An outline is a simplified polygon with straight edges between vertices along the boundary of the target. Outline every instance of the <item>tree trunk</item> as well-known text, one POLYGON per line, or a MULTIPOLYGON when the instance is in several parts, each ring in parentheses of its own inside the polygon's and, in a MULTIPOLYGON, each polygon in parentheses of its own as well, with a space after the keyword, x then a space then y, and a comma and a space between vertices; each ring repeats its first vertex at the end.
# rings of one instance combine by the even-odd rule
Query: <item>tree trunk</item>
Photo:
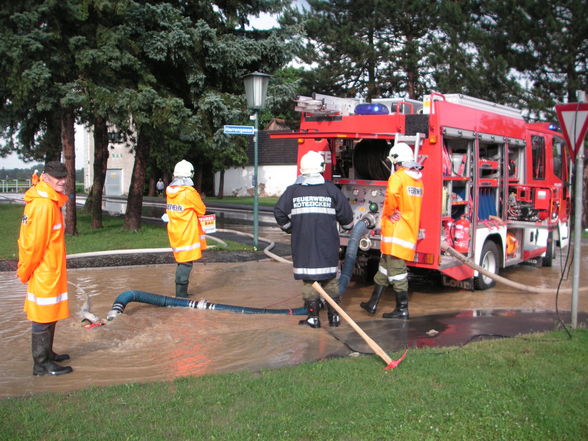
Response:
POLYGON ((194 185, 194 186, 198 192, 202 195, 202 178, 203 172, 201 163, 199 163, 195 165, 195 170, 193 179, 194 185))
POLYGON ((148 188, 148 196, 150 196, 151 197, 156 195, 156 182, 153 176, 152 175, 149 179, 148 188))
POLYGON ((130 231, 138 231, 141 226, 141 214, 145 181, 145 174, 147 166, 147 159, 149 155, 150 144, 144 130, 140 129, 135 150, 135 158, 130 187, 127 201, 127 205, 123 228, 130 231))
POLYGON ((71 235, 77 235, 76 199, 76 190, 75 186, 76 182, 75 157, 75 140, 74 117, 73 112, 69 109, 65 109, 62 115, 61 122, 61 140, 64 159, 65 164, 68 174, 65 187, 66 193, 69 198, 65 206, 65 233, 71 235))
POLYGON ((219 176, 219 188, 217 197, 220 199, 223 199, 224 193, 224 179, 225 171, 224 169, 220 171, 219 176))
POLYGON ((107 165, 109 155, 108 148, 108 137, 106 120, 98 116, 94 123, 94 131, 93 135, 94 141, 94 147, 93 182, 91 192, 89 196, 91 199, 89 209, 91 216, 91 228, 96 229, 103 228, 102 215, 102 203, 107 165))

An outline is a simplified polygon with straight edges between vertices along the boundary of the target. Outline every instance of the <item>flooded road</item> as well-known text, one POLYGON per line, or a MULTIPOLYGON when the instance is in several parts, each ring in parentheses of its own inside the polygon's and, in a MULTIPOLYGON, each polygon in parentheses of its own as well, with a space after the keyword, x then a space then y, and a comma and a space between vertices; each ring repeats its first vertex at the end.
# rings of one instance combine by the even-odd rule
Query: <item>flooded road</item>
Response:
MULTIPOLYGON (((130 303, 123 314, 104 326, 85 329, 78 314, 87 298, 91 300, 91 312, 104 320, 115 299, 121 292, 132 289, 173 296, 175 268, 174 264, 68 270, 71 318, 58 323, 54 350, 70 353, 74 373, 58 377, 33 377, 30 344, 30 324, 22 311, 25 288, 11 272, 0 272, 0 290, 3 294, 3 307, 0 313, 0 350, 3 355, 0 361, 0 398, 47 392, 78 390, 90 386, 167 380, 190 375, 203 375, 245 370, 258 370, 319 360, 329 357, 350 355, 352 351, 339 336, 352 329, 345 323, 335 332, 326 326, 317 330, 296 325, 300 317, 283 315, 245 315, 227 311, 203 311, 184 308, 165 308, 139 303, 130 303)), ((195 264, 189 290, 193 300, 205 299, 213 303, 265 308, 296 308, 302 306, 300 283, 293 279, 290 265, 268 260, 249 262, 195 264)), ((501 285, 486 291, 468 291, 431 286, 427 281, 414 280, 410 302, 411 317, 418 319, 435 314, 476 310, 496 310, 555 311, 556 294, 534 294, 519 292, 501 285)), ((359 308, 359 302, 369 298, 372 287, 351 282, 342 306, 352 318, 367 330, 389 326, 392 321, 381 319, 381 313, 393 309, 394 303, 391 288, 384 295, 377 314, 372 318, 359 308)), ((558 259, 552 268, 538 268, 528 265, 520 265, 502 272, 503 276, 520 283, 544 287, 556 287, 561 272, 558 259)), ((570 311, 571 294, 560 294, 558 304, 560 311, 570 311)), ((579 311, 588 312, 588 295, 580 293, 579 311)), ((582 268, 588 268, 588 246, 584 243, 582 268)), ((583 272, 580 285, 588 287, 588 272, 583 272)), ((569 279, 561 285, 568 288, 572 285, 569 279)))

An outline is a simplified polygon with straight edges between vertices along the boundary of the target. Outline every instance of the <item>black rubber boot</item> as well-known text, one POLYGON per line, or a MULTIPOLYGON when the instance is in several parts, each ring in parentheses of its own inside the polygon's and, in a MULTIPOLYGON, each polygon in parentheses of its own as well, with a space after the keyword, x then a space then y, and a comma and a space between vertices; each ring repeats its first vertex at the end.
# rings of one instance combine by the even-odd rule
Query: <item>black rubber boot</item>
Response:
POLYGON ((190 273, 192 269, 192 262, 185 263, 181 262, 183 263, 178 263, 176 270, 175 282, 176 286, 176 297, 185 298, 189 298, 188 291, 189 279, 190 273))
MULTIPOLYGON (((338 312, 329 304, 327 304, 327 311, 329 323, 330 328, 331 327, 339 327, 341 323, 341 320, 338 312)), ((339 306, 341 302, 341 301, 340 297, 333 297, 333 299, 339 306)))
POLYGON ((70 359, 70 358, 69 354, 58 354, 54 352, 52 348, 53 348, 54 337, 56 324, 54 323, 49 327, 51 337, 50 344, 50 350, 49 354, 50 358, 51 361, 60 362, 66 361, 70 359))
POLYGON ((39 332, 32 332, 32 354, 34 363, 33 370, 33 375, 40 376, 48 374, 51 375, 61 375, 70 373, 74 370, 68 366, 61 366, 57 364, 50 359, 51 347, 50 348, 51 338, 51 333, 49 329, 39 332))
POLYGON ((408 294, 407 290, 402 292, 396 293, 396 309, 389 313, 384 313, 382 317, 385 318, 393 318, 402 319, 406 320, 409 319, 408 304, 408 294))
POLYGON ((186 284, 176 284, 176 297, 181 298, 187 298, 189 297, 188 292, 188 285, 186 284))
POLYGON ((308 312, 307 318, 299 321, 299 325, 305 325, 309 326, 313 328, 319 328, 321 327, 319 315, 319 305, 320 301, 318 300, 305 300, 305 306, 308 312))
POLYGON ((367 311, 371 315, 375 314, 379 302, 382 294, 386 287, 382 285, 375 284, 371 297, 368 302, 361 302, 360 307, 367 311))

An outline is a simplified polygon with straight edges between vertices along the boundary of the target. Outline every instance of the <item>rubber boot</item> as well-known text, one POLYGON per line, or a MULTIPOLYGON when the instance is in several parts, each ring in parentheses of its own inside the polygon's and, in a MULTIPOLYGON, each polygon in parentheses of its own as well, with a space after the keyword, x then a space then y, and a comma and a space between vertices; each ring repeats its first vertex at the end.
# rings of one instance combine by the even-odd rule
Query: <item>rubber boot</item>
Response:
POLYGON ((188 285, 186 284, 176 284, 176 297, 183 298, 187 298, 189 297, 188 292, 188 285))
POLYGON ((360 307, 367 311, 371 315, 375 314, 379 302, 383 292, 386 287, 382 285, 375 284, 371 297, 368 302, 361 302, 360 307))
POLYGON ((176 286, 176 297, 185 298, 189 298, 188 291, 189 278, 192 268, 192 262, 188 263, 178 263, 176 270, 175 282, 176 286))
POLYGON ((408 292, 406 291, 396 293, 396 306, 395 310, 389 313, 384 313, 382 318, 392 318, 405 319, 403 320, 409 319, 408 304, 408 292))
POLYGON ((51 333, 49 329, 39 332, 32 332, 32 354, 34 363, 33 370, 33 375, 40 376, 48 374, 51 375, 61 375, 70 373, 74 370, 68 366, 61 366, 57 364, 50 359, 51 347, 51 333))
POLYGON ((69 354, 58 354, 53 351, 53 346, 55 331, 56 324, 55 323, 49 328, 51 337, 50 350, 49 357, 50 355, 50 360, 57 362, 61 362, 69 360, 70 358, 69 354))
MULTIPOLYGON (((329 304, 327 304, 327 310, 329 325, 331 327, 339 327, 341 323, 341 320, 338 312, 329 304)), ((333 300, 339 305, 341 301, 339 297, 335 298, 334 296, 333 300)))
POLYGON ((319 305, 320 301, 318 300, 305 300, 305 306, 308 312, 307 318, 299 321, 299 325, 305 325, 309 326, 313 328, 319 328, 321 327, 319 315, 319 305))

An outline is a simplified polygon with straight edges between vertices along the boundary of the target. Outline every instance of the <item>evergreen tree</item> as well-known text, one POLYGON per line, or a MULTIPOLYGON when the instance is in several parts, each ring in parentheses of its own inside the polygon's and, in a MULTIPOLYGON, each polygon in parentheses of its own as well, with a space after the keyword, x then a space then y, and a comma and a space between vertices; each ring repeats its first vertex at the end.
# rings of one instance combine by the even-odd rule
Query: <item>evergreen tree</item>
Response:
POLYGON ((549 116, 553 120, 554 114, 554 104, 562 102, 572 102, 576 100, 575 91, 588 89, 588 21, 586 17, 588 10, 585 0, 559 0, 547 2, 536 0, 517 1, 511 0, 488 0, 480 3, 480 14, 478 18, 481 29, 487 33, 487 47, 494 46, 504 59, 507 65, 521 74, 521 78, 525 91, 521 101, 525 108, 529 109, 532 117, 544 118, 549 116))
POLYGON ((301 61, 312 67, 311 77, 314 89, 323 93, 341 96, 362 96, 368 99, 375 97, 403 96, 414 98, 421 95, 425 88, 424 74, 428 71, 424 60, 427 53, 427 38, 437 30, 437 3, 425 0, 402 2, 395 0, 368 0, 360 3, 348 0, 338 0, 326 2, 319 0, 309 0, 307 9, 290 8, 281 21, 282 24, 302 26, 307 40, 296 53, 301 61))
POLYGON ((73 61, 73 53, 70 44, 78 31, 83 17, 83 8, 77 1, 65 0, 60 2, 19 0, 12 2, 4 2, 0 8, 0 88, 2 95, 0 106, 0 122, 4 138, 8 140, 8 147, 25 158, 46 161, 59 158, 63 154, 68 173, 66 189, 69 199, 66 205, 65 228, 67 234, 76 234, 75 199, 75 156, 74 135, 75 109, 68 104, 65 98, 72 88, 77 73, 73 61))

